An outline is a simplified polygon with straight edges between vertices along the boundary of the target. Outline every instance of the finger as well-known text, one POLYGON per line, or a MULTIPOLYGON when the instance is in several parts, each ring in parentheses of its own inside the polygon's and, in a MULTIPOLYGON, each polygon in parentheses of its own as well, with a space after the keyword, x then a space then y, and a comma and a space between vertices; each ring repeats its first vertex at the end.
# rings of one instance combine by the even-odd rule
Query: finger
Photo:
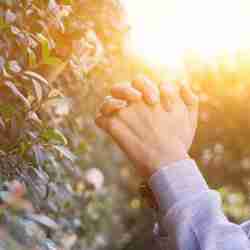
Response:
POLYGON ((121 120, 117 117, 110 117, 104 116, 101 114, 100 114, 96 117, 95 121, 96 125, 100 128, 106 131, 122 148, 123 149, 127 148, 128 144, 127 146, 126 138, 130 138, 132 136, 132 132, 130 132, 130 130, 122 120, 121 120))
POLYGON ((163 107, 166 111, 170 111, 171 109, 172 104, 178 99, 178 87, 176 85, 169 83, 165 83, 160 86, 161 102, 161 103, 163 107))
POLYGON ((127 107, 127 105, 128 105, 126 101, 112 97, 113 96, 109 96, 107 97, 106 97, 100 109, 100 111, 103 115, 108 116, 109 116, 117 112, 123 108, 127 107))
MULTIPOLYGON (((130 153, 131 153, 132 149, 130 148, 133 147, 134 143, 134 142, 138 142, 138 138, 134 135, 133 131, 130 130, 124 122, 117 117, 111 117, 113 118, 108 118, 109 120, 108 127, 108 131, 109 133, 116 142, 125 152, 130 153)), ((134 147, 135 151, 137 150, 134 147)))
POLYGON ((150 107, 146 104, 143 102, 137 102, 139 103, 135 103, 128 107, 128 108, 120 110, 120 111, 118 114, 118 116, 130 129, 136 135, 142 140, 146 139, 145 138, 145 134, 147 133, 147 127, 144 120, 142 119, 141 114, 144 113, 146 108, 149 109, 150 107), (144 124, 144 126, 142 126, 140 125, 144 124))
POLYGON ((180 94, 183 99, 184 103, 188 106, 195 107, 197 107, 198 103, 198 98, 193 92, 191 89, 190 85, 185 83, 183 85, 182 83, 180 90, 180 94))
POLYGON ((142 75, 140 75, 136 77, 133 82, 133 86, 142 93, 142 95, 146 103, 150 104, 148 105, 153 105, 159 103, 160 100, 159 95, 159 91, 156 85, 150 80, 144 76, 142 75))
POLYGON ((96 126, 106 131, 108 130, 108 124, 109 120, 108 122, 108 117, 104 116, 100 113, 96 116, 95 120, 95 124, 98 125, 96 126))
POLYGON ((126 154, 130 160, 136 164, 137 170, 139 170, 140 174, 143 175, 148 176, 147 169, 143 164, 141 161, 143 158, 143 163, 145 159, 145 154, 142 152, 145 152, 144 148, 144 144, 142 142, 126 125, 126 124, 117 117, 112 117, 114 118, 108 118, 109 120, 109 125, 108 129, 109 133, 111 136, 120 147, 126 154))
POLYGON ((144 150, 144 145, 139 137, 128 127, 127 126, 124 122, 117 117, 107 117, 102 115, 98 115, 95 121, 98 127, 99 127, 105 130, 114 140, 127 155, 130 160, 136 164, 137 169, 142 176, 149 176, 146 166, 143 165, 142 159, 145 160, 145 154, 142 153, 146 150, 144 150))
POLYGON ((190 120, 194 126, 194 131, 196 130, 197 124, 197 123, 199 100, 198 96, 195 95, 191 89, 190 85, 185 83, 183 85, 182 83, 180 90, 180 94, 189 111, 190 120))
POLYGON ((112 96, 129 102, 135 102, 141 100, 143 94, 136 89, 131 86, 132 85, 126 84, 120 84, 118 85, 114 85, 116 86, 112 87, 111 92, 112 96))
POLYGON ((137 152, 136 148, 134 148, 134 145, 139 143, 138 138, 133 132, 120 118, 116 117, 107 117, 102 115, 98 115, 95 121, 98 127, 104 129, 116 142, 125 152, 131 155, 131 152, 137 152))

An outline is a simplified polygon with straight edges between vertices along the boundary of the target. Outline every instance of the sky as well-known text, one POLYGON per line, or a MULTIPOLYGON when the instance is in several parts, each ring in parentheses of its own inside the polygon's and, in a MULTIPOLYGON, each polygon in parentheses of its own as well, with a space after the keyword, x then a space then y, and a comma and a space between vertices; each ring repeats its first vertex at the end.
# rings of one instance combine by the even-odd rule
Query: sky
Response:
POLYGON ((127 10, 128 18, 131 27, 130 42, 136 53, 147 60, 164 65, 176 66, 180 64, 185 53, 193 51, 199 54, 203 57, 208 60, 223 52, 234 53, 239 48, 249 47, 250 43, 250 0, 151 0, 121 0, 127 10))

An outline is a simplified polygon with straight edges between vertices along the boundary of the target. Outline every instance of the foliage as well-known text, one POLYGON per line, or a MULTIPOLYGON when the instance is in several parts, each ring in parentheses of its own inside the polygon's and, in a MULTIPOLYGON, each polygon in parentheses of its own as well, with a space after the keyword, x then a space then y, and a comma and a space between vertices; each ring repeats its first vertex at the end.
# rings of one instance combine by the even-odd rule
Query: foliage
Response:
MULTIPOLYGON (((97 105, 103 97, 108 86, 121 79, 129 72, 123 53, 123 42, 127 27, 123 19, 122 8, 118 2, 110 0, 97 1, 89 0, 74 1, 34 0, 13 0, 0 2, 0 121, 1 158, 0 169, 2 181, 17 179, 26 185, 29 199, 32 201, 35 211, 42 211, 53 219, 64 224, 60 239, 53 240, 64 248, 62 240, 69 230, 78 240, 76 248, 90 246, 94 249, 108 245, 115 236, 121 238, 126 226, 113 227, 115 220, 122 220, 121 213, 114 211, 116 207, 112 195, 124 200, 129 199, 129 195, 122 194, 121 198, 119 193, 124 187, 114 190, 110 182, 112 178, 108 170, 105 177, 106 186, 104 186, 104 172, 112 163, 111 152, 114 148, 107 149, 106 155, 101 155, 105 144, 111 144, 94 126, 93 119, 97 105)), ((126 162, 117 151, 118 160, 126 162)), ((118 247, 120 242, 114 241, 113 245, 118 247)))

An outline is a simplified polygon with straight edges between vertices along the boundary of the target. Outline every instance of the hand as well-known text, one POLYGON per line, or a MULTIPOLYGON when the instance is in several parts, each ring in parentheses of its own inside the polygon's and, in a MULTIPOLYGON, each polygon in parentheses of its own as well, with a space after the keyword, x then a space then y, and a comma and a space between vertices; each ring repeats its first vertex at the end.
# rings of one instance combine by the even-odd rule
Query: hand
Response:
POLYGON ((111 90, 112 95, 106 98, 101 108, 100 113, 96 119, 96 124, 110 134, 135 165, 142 177, 149 178, 158 168, 168 165, 173 162, 189 158, 188 153, 194 137, 197 123, 198 99, 187 85, 180 86, 179 88, 175 85, 167 83, 160 86, 160 90, 151 82, 147 78, 140 76, 132 82, 132 85, 115 85, 111 90))

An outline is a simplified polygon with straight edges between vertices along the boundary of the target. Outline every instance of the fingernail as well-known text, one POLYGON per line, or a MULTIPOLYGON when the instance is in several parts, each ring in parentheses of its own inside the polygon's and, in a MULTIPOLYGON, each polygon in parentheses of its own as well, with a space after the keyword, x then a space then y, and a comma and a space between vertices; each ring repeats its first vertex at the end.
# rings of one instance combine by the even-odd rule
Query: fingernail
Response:
POLYGON ((115 102, 115 104, 118 110, 119 109, 127 107, 127 102, 126 101, 118 100, 115 102))

